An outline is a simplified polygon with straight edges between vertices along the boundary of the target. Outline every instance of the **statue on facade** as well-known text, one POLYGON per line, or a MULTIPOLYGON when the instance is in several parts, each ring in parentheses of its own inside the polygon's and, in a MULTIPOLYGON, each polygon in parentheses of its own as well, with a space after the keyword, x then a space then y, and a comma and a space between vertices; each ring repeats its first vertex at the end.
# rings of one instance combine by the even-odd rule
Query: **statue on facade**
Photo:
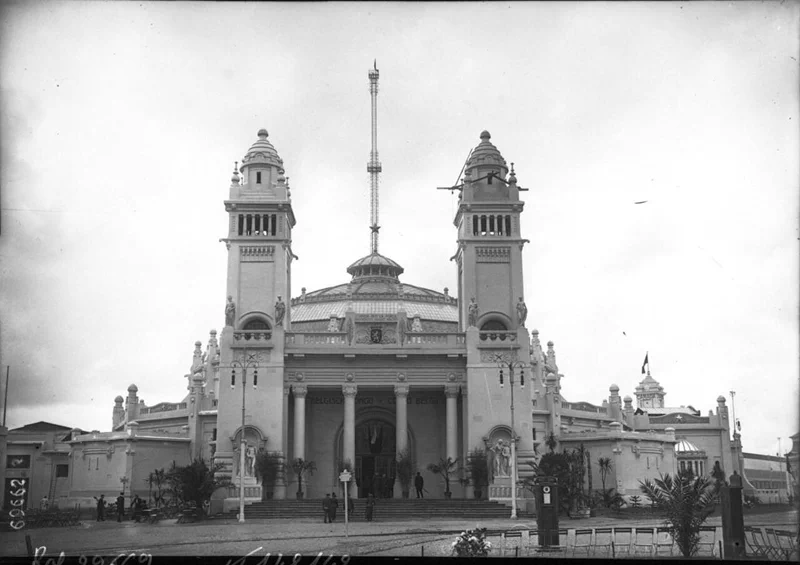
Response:
POLYGON ((478 306, 474 297, 473 297, 468 307, 468 327, 476 327, 477 325, 479 311, 478 306))
POLYGON ((502 438, 499 438, 492 449, 494 456, 494 477, 505 477, 509 476, 510 448, 502 438))
POLYGON ((281 296, 278 296, 278 299, 275 304, 275 313, 274 311, 275 321, 276 325, 282 326, 284 317, 286 310, 286 304, 282 300, 281 296))
POLYGON ((518 303, 516 307, 518 320, 518 324, 520 327, 524 327, 527 316, 528 310, 526 305, 521 296, 518 303))
POLYGON ((422 332, 423 328, 421 322, 420 317, 417 313, 413 319, 411 328, 411 332, 422 332))
POLYGON ((328 332, 337 332, 339 331, 339 327, 338 318, 335 317, 337 316, 331 316, 329 320, 329 321, 327 329, 328 332))
POLYGON ((227 303, 225 309, 225 323, 226 327, 234 325, 235 313, 236 307, 232 297, 230 294, 227 298, 227 303))
POLYGON ((254 476, 254 466, 255 462, 256 450, 254 446, 250 444, 248 444, 245 450, 245 475, 250 477, 254 476))

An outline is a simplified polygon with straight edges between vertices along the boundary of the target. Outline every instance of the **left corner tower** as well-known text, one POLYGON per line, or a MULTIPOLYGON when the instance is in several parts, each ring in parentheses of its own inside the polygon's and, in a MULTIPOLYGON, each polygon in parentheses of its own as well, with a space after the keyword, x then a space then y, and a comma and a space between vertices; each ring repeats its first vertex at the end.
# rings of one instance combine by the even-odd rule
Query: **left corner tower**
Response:
POLYGON ((283 389, 284 328, 289 329, 291 325, 289 306, 291 299, 292 230, 295 224, 290 191, 282 160, 271 142, 266 129, 260 129, 256 140, 245 154, 240 166, 236 165, 231 180, 229 197, 224 203, 229 219, 225 243, 228 251, 225 320, 221 338, 220 379, 217 424, 217 445, 215 460, 225 466, 224 474, 230 474, 235 484, 243 480, 247 486, 259 489, 248 457, 260 448, 285 453, 285 407, 283 389), (242 434, 247 458, 242 469, 242 434))

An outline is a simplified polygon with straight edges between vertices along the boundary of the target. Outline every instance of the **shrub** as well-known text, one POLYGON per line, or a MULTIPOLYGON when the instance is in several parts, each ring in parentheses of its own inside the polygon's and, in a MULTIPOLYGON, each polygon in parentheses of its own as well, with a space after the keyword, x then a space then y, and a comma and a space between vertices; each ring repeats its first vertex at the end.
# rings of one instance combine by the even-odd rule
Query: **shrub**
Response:
POLYGON ((464 557, 487 557, 492 545, 485 538, 486 528, 478 528, 474 530, 469 530, 462 532, 456 540, 451 544, 453 556, 464 557))

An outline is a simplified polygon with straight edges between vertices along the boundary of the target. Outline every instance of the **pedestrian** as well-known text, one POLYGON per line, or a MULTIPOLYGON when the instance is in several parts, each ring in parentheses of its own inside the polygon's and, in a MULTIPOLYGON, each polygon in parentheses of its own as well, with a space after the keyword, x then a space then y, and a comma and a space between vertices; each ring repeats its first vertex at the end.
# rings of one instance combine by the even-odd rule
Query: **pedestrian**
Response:
POLYGON ((352 520, 352 516, 354 511, 354 502, 352 498, 348 492, 347 500, 348 508, 348 519, 352 520))
POLYGON ((326 497, 323 500, 322 504, 324 515, 324 523, 328 523, 331 522, 330 517, 331 502, 330 493, 326 493, 326 497))
POLYGON ((330 519, 331 523, 335 521, 337 510, 339 504, 335 493, 336 492, 332 493, 332 497, 330 505, 330 519))
POLYGON ((373 521, 373 511, 375 504, 375 499, 372 493, 370 493, 367 498, 366 505, 365 519, 369 522, 373 521))
POLYGON ((49 499, 47 495, 44 495, 40 502, 40 510, 45 511, 49 509, 49 499))
POLYGON ((416 498, 424 498, 423 492, 424 484, 424 480, 419 471, 414 478, 414 484, 416 491, 416 498))
POLYGON ((125 501, 124 497, 124 493, 121 492, 119 496, 118 496, 116 500, 117 508, 117 521, 121 523, 124 513, 124 505, 125 501))
POLYGON ((93 497, 97 502, 97 521, 105 521, 104 512, 105 514, 105 508, 106 502, 104 498, 104 494, 101 494, 99 500, 97 497, 93 497))
POLYGON ((138 495, 135 495, 134 499, 131 504, 132 510, 132 518, 137 524, 140 520, 140 516, 142 501, 138 495))

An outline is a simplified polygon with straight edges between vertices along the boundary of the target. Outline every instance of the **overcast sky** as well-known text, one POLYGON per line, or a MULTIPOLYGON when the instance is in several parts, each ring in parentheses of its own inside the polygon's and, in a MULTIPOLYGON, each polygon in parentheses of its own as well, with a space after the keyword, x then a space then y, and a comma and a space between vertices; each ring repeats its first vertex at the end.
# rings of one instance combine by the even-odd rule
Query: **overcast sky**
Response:
POLYGON ((2 87, 2 237, 0 241, 1 365, 12 367, 7 423, 10 428, 41 420, 87 429, 110 430, 113 398, 135 382, 147 404, 183 399, 194 343, 224 324, 227 218, 223 207, 233 169, 264 126, 287 167, 296 217, 292 295, 348 281, 346 266, 369 252, 369 191, 370 109, 367 72, 376 58, 380 73, 379 114, 381 252, 405 267, 401 281, 456 294, 454 195, 435 188, 452 184, 483 128, 516 171, 526 204, 522 222, 528 326, 554 342, 566 400, 602 403, 612 382, 632 396, 646 350, 669 406, 691 405, 707 414, 720 396, 736 390, 735 415, 741 420, 744 450, 774 454, 798 428, 798 168, 798 2, 277 4, 86 2, 25 2, 2 5, 0 80, 2 87))

